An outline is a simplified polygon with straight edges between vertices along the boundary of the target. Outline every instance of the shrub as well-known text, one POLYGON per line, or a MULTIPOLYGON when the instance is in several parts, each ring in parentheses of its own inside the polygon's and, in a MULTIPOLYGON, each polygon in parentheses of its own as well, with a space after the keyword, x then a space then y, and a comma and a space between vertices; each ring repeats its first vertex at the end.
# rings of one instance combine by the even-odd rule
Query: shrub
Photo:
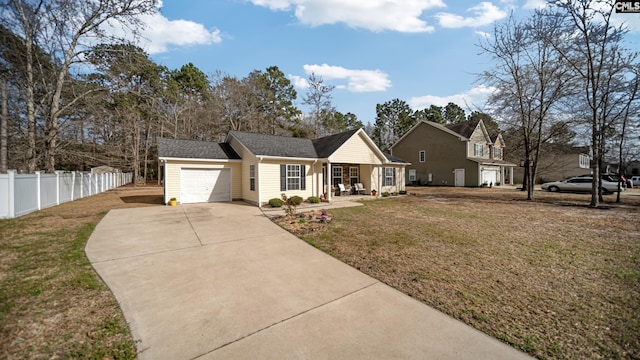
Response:
POLYGON ((391 194, 388 192, 383 192, 382 195, 382 197, 389 197, 391 194))
POLYGON ((268 201, 270 202, 268 202, 271 207, 282 207, 284 203, 284 201, 278 198, 273 198, 268 201))
POLYGON ((298 196, 293 196, 288 199, 289 204, 296 205, 296 206, 301 204, 304 200, 302 197, 298 196))
POLYGON ((399 191, 399 194, 402 195, 406 195, 407 193, 407 191, 406 190, 403 190, 399 191))
POLYGON ((318 203, 320 202, 320 198, 313 196, 311 196, 307 198, 307 201, 311 203, 318 203))

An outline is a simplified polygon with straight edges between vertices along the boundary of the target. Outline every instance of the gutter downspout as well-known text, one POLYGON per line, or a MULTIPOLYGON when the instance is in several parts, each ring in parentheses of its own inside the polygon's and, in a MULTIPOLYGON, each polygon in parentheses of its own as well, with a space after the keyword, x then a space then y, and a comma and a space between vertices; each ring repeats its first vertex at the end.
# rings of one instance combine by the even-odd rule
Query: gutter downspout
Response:
POLYGON ((312 178, 311 176, 312 184, 312 195, 317 197, 320 198, 322 197, 318 194, 319 190, 315 189, 315 181, 314 183, 315 175, 315 167, 318 160, 316 160, 318 159, 314 160, 312 167, 312 178), (314 194, 315 192, 315 196, 314 194))

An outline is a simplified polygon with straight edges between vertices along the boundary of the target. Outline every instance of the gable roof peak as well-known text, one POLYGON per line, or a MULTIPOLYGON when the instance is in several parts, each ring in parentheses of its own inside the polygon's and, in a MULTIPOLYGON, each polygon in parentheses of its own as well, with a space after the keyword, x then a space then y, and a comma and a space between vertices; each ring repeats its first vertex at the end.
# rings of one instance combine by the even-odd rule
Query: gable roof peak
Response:
POLYGON ((478 124, 483 121, 480 119, 474 119, 463 122, 452 124, 446 125, 445 127, 469 139, 473 133, 478 126, 478 124))

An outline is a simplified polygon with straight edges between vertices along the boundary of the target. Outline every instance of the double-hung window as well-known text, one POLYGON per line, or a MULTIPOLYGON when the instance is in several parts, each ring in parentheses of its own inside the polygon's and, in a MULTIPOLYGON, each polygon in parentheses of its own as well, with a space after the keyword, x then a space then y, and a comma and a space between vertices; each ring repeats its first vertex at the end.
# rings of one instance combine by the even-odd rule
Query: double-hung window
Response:
POLYGON ((502 153, 501 148, 497 147, 495 147, 494 150, 494 159, 501 159, 502 157, 502 153))
POLYGON ((333 178, 333 185, 334 187, 338 187, 338 184, 343 183, 343 172, 342 174, 343 168, 340 166, 335 166, 332 168, 333 178))
POLYGON ((474 156, 478 157, 482 157, 483 156, 483 152, 484 146, 481 144, 474 144, 474 156))
POLYGON ((255 191, 255 165, 250 165, 249 170, 250 192, 251 191, 255 191))
POLYGON ((301 190, 305 190, 306 165, 297 164, 280 164, 280 191, 301 190))
POLYGON ((300 180, 301 172, 300 165, 295 164, 293 165, 286 165, 287 167, 286 181, 287 185, 287 190, 300 190, 300 180))
POLYGON ((390 167, 387 167, 383 168, 383 186, 394 186, 396 185, 396 181, 395 168, 390 167))
POLYGON ((359 168, 357 167, 350 167, 349 169, 350 181, 350 185, 352 186, 359 182, 359 168))

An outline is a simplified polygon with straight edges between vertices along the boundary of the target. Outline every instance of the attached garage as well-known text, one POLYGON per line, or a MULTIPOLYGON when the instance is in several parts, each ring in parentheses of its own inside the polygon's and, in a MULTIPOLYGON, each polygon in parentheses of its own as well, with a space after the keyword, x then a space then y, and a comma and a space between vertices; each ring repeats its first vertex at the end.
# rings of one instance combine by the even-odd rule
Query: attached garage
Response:
POLYGON ((496 185, 499 180, 499 169, 483 169, 482 172, 482 179, 481 183, 489 185, 489 184, 496 185))
POLYGON ((231 169, 188 169, 182 168, 180 171, 180 203, 224 202, 223 201, 232 201, 231 169))

